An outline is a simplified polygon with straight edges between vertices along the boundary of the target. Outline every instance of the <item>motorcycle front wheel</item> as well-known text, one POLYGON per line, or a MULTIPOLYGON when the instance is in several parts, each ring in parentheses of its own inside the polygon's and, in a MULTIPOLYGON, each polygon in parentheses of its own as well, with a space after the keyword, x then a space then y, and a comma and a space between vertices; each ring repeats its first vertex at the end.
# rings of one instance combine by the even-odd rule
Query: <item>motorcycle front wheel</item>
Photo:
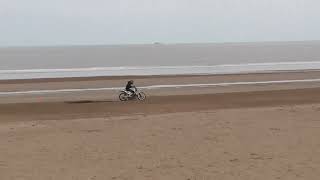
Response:
POLYGON ((128 99, 128 95, 125 93, 123 92, 119 94, 119 97, 120 101, 127 101, 128 99))
POLYGON ((137 96, 137 98, 141 101, 145 100, 146 98, 146 94, 142 92, 140 92, 137 96))

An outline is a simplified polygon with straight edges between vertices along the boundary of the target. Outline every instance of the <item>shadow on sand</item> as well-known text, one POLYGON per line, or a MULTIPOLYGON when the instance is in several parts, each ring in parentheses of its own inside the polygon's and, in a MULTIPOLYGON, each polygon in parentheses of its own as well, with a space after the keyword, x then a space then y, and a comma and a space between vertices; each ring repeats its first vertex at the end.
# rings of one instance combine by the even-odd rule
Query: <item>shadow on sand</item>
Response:
POLYGON ((110 100, 100 100, 102 101, 96 100, 82 100, 78 101, 66 101, 63 103, 70 104, 82 104, 97 103, 105 103, 112 102, 116 102, 118 101, 110 100))

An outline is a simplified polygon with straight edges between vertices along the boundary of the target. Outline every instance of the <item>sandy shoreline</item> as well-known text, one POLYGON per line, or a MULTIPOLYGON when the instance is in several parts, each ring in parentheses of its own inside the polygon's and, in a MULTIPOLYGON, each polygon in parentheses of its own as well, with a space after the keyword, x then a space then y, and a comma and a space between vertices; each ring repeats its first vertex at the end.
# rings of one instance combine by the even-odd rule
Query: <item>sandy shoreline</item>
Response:
MULTIPOLYGON (((130 77, 107 77, 91 78, 53 79, 48 81, 42 80, 15 81, 3 82, 0 83, 0 104, 15 103, 63 102, 68 101, 99 101, 103 100, 114 101, 118 99, 119 90, 102 90, 94 91, 72 92, 64 93, 54 92, 54 90, 83 89, 105 89, 117 87, 124 87, 127 80, 134 79, 137 87, 160 85, 177 85, 200 84, 212 84, 246 82, 256 82, 292 80, 306 80, 319 79, 320 75, 320 71, 311 71, 303 72, 292 72, 249 74, 221 75, 186 76, 152 76, 130 77), (41 93, 14 95, 1 95, 1 93, 11 92, 37 91, 50 90, 54 93, 41 93)), ((179 95, 216 94, 221 93, 246 92, 267 91, 297 89, 320 88, 320 82, 297 82, 299 83, 261 84, 222 86, 198 87, 175 88, 149 89, 143 89, 150 97, 158 96, 179 95)))
MULTIPOLYGON (((237 179, 245 180, 262 179, 280 179, 291 180, 300 179, 317 180, 320 174, 319 141, 320 83, 224 87, 220 88, 208 88, 172 89, 148 92, 150 96, 146 102, 135 101, 123 103, 116 100, 116 92, 58 94, 8 97, 1 97, 0 110, 0 179, 17 180, 83 179, 98 180, 110 179, 133 180, 205 180, 218 179, 222 180, 237 179), (189 93, 185 94, 186 89, 189 93)), ((307 73, 228 76, 192 77, 168 77, 137 79, 138 84, 169 83, 220 82, 291 79, 317 78, 319 72, 307 73)), ((12 83, 0 85, 1 91, 12 91, 34 89, 47 89, 75 87, 96 87, 121 85, 124 80, 115 80, 97 79, 88 81, 48 82, 12 83)))
POLYGON ((127 102, 122 102, 115 100, 88 100, 56 102, 49 102, 0 104, 0 116, 1 122, 10 121, 37 120, 56 120, 73 119, 96 118, 100 118, 114 116, 119 116, 135 114, 156 114, 182 112, 192 112, 221 109, 241 109, 257 107, 263 107, 282 106, 306 104, 315 104, 320 103, 320 88, 314 88, 310 89, 286 90, 251 92, 226 93, 212 94, 191 95, 159 96, 149 97, 147 101, 141 102, 137 101, 127 102))

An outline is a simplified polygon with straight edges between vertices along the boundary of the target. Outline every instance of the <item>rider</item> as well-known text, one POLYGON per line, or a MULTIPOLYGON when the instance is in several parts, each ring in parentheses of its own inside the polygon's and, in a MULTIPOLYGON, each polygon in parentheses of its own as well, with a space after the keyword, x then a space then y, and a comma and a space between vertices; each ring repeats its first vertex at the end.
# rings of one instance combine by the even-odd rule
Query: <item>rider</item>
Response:
POLYGON ((132 80, 128 81, 125 89, 127 89, 125 90, 133 94, 131 94, 132 96, 135 92, 135 88, 134 84, 133 86, 134 82, 135 81, 132 80))

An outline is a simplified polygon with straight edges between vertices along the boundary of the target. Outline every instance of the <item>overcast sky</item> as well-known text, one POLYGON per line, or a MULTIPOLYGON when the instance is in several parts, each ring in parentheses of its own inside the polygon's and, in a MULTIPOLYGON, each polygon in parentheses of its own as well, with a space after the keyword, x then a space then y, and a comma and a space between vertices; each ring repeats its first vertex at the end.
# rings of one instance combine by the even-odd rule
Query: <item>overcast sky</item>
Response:
POLYGON ((320 40, 320 0, 314 0, 0 0, 0 46, 23 46, 95 44, 135 44, 159 42, 166 43, 220 42, 268 41, 320 40))

